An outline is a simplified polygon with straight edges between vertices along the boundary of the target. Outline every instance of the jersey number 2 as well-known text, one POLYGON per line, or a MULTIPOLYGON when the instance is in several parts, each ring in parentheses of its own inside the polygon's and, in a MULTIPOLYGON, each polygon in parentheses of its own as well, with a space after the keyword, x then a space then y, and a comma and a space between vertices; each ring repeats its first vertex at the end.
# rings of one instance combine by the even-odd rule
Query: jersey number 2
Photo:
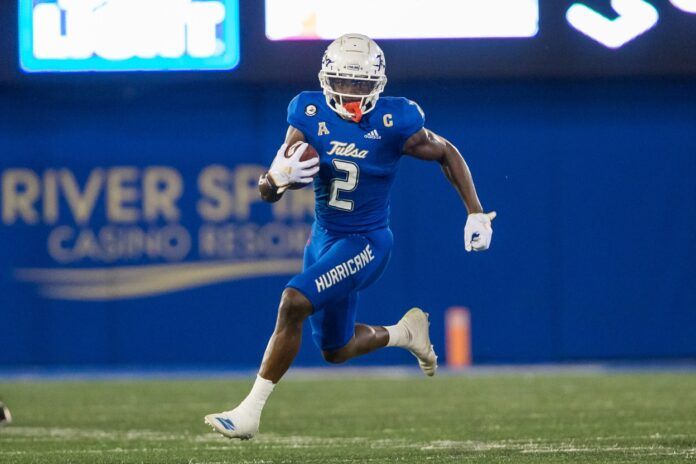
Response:
POLYGON ((357 188, 359 173, 359 168, 357 164, 347 161, 334 159, 332 163, 335 169, 346 174, 345 179, 336 178, 332 180, 331 184, 329 206, 344 211, 353 211, 354 207, 354 201, 339 199, 339 192, 349 192, 353 191, 357 188))

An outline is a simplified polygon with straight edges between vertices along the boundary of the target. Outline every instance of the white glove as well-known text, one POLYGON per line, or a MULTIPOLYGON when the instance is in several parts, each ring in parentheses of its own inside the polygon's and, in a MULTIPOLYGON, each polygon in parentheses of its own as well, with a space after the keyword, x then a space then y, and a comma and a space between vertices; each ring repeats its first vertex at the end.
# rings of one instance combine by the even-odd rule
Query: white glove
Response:
POLYGON ((297 183, 306 184, 312 182, 314 176, 319 170, 319 159, 315 158, 305 161, 300 161, 300 158, 307 148, 308 143, 302 143, 289 158, 285 156, 288 146, 287 144, 283 144, 278 150, 269 170, 268 175, 271 179, 273 183, 278 189, 278 193, 282 193, 287 189, 289 185, 297 183))
POLYGON ((496 216, 496 212, 478 213, 469 214, 467 220, 464 230, 464 236, 465 248, 467 252, 474 251, 483 251, 489 248, 493 233, 492 229, 491 222, 496 216))

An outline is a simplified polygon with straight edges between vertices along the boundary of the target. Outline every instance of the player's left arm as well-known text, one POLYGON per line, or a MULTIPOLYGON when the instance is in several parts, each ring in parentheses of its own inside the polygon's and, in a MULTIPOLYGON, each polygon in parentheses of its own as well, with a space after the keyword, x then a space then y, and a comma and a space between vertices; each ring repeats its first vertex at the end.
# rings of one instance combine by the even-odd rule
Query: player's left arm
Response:
POLYGON ((438 161, 446 177, 458 192, 468 211, 468 216, 465 228, 465 247, 467 251, 482 251, 489 248, 492 235, 491 221, 495 216, 496 212, 485 213, 478 197, 471 172, 467 164, 457 148, 446 139, 425 128, 422 128, 406 140, 403 149, 404 153, 419 159, 429 161, 438 161))

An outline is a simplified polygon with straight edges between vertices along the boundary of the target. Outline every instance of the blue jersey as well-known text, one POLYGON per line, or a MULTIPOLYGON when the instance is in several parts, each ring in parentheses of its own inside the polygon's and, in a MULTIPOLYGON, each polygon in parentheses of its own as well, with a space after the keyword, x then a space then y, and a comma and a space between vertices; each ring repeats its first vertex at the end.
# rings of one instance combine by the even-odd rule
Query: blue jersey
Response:
POLYGON ((424 124, 424 114, 417 104, 407 99, 398 97, 381 97, 372 111, 363 116, 359 123, 343 119, 328 106, 322 91, 301 92, 291 102, 288 108, 288 123, 303 133, 306 141, 316 149, 320 157, 320 170, 314 181, 316 222, 330 232, 354 234, 369 232, 389 226, 389 196, 404 144, 409 137, 420 130, 424 124))

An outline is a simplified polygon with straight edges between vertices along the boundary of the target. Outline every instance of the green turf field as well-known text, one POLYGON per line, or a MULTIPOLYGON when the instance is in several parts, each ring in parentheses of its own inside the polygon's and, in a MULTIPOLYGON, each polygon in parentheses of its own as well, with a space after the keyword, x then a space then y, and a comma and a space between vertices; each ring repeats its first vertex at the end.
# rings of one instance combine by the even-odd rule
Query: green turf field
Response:
POLYGON ((696 374, 627 374, 576 374, 443 376, 434 378, 366 379, 290 379, 281 383, 266 406, 260 436, 249 442, 230 441, 215 434, 202 422, 203 414, 229 408, 245 394, 251 382, 234 380, 166 381, 0 382, 0 397, 10 406, 15 420, 12 426, 0 429, 0 463, 320 463, 437 463, 441 462, 522 463, 696 462, 696 374))

